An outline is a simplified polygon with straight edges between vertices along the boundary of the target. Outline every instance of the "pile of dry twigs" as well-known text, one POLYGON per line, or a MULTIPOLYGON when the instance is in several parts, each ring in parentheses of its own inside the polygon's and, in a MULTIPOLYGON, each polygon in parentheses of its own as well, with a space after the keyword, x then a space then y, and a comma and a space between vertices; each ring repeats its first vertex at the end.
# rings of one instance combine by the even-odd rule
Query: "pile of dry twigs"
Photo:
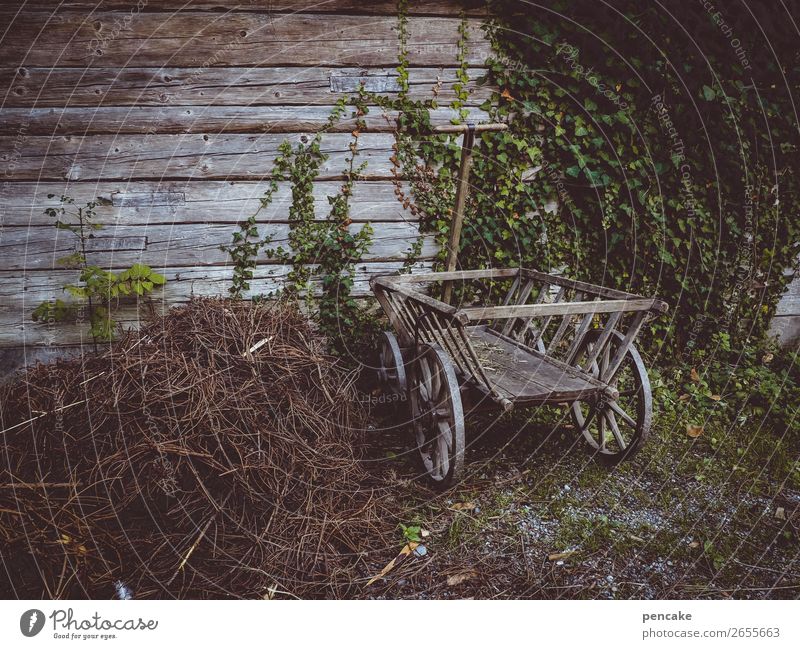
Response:
POLYGON ((368 479, 359 461, 360 418, 351 375, 325 353, 323 342, 294 307, 284 304, 270 305, 214 300, 195 300, 133 333, 126 334, 106 353, 34 367, 0 392, 0 546, 0 597, 53 598, 133 596, 138 597, 338 597, 356 595, 382 558, 369 552, 383 547, 387 526, 377 492, 365 486, 368 479))

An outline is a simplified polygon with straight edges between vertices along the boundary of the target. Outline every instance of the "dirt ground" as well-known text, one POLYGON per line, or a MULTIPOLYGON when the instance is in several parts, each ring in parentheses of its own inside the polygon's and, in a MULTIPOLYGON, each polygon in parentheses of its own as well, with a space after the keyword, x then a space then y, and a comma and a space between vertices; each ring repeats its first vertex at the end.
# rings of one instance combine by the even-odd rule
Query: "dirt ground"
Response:
MULTIPOLYGON (((430 599, 453 598, 531 598, 564 599, 800 598, 800 469, 796 449, 777 432, 759 431, 757 441, 744 426, 705 432, 699 439, 688 438, 683 423, 657 416, 650 440, 634 459, 610 470, 593 460, 562 408, 539 409, 501 418, 471 417, 467 420, 467 465, 463 482, 442 494, 432 492, 416 476, 408 429, 398 424, 406 417, 401 404, 373 407, 370 454, 371 472, 394 489, 398 518, 424 546, 397 560, 395 567, 365 590, 365 597, 430 599)), ((400 551, 409 538, 398 525, 396 551, 400 551)))

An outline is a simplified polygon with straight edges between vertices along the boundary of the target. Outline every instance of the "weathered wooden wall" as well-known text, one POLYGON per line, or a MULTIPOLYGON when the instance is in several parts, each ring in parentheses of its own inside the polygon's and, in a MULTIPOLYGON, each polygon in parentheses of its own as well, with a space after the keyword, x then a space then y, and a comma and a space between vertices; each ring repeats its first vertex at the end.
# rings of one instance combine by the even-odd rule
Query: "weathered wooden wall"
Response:
MULTIPOLYGON (((0 181, 0 347, 25 348, 25 360, 51 355, 54 346, 79 344, 86 336, 85 327, 36 325, 29 314, 41 300, 61 296, 59 287, 75 273, 59 269, 55 261, 76 246, 69 233, 57 232, 42 211, 55 203, 47 194, 68 194, 79 204, 99 197, 98 215, 106 227, 93 242, 91 261, 115 270, 140 261, 167 275, 168 284, 155 300, 159 309, 196 295, 224 295, 233 270, 219 245, 229 243, 237 222, 252 214, 264 189, 278 146, 285 138, 302 139, 322 127, 338 97, 365 82, 368 89, 397 93, 398 25, 395 1, 313 0, 104 0, 5 0, 0 7, 0 181)), ((418 232, 413 216, 395 199, 390 164, 393 117, 375 109, 367 116, 368 132, 360 137, 362 160, 368 160, 365 180, 358 182, 352 200, 354 229, 369 221, 375 224, 374 244, 359 267, 355 293, 366 294, 370 274, 399 267, 418 232)), ((411 0, 408 27, 411 96, 431 98, 433 85, 441 83, 439 99, 443 107, 453 98, 461 4, 455 0, 411 0)), ((326 218, 327 196, 337 193, 353 123, 346 119, 322 139, 322 147, 330 156, 315 186, 319 218, 326 218)), ((481 29, 483 9, 468 8, 471 76, 469 108, 473 113, 490 92, 476 83, 490 49, 481 29)), ((287 238, 288 187, 282 185, 273 205, 258 216, 261 227, 278 245, 287 238)), ((288 268, 261 258, 252 287, 256 292, 277 289, 288 268)), ((422 265, 436 253, 432 240, 423 246, 422 265)), ((446 107, 436 113, 436 121, 448 123, 453 113, 446 107)), ((123 323, 137 321, 136 308, 122 310, 123 323)), ((4 359, 20 363, 21 354, 5 352, 4 359)))
POLYGON ((776 314, 770 325, 770 334, 777 338, 783 348, 800 350, 800 276, 796 275, 784 294, 778 305, 776 314))
MULTIPOLYGON (((254 212, 281 140, 306 138, 324 124, 336 99, 364 82, 370 90, 397 92, 398 35, 395 0, 141 0, 3 0, 0 7, 0 363, 15 365, 51 355, 86 339, 85 327, 35 325, 29 314, 43 300, 60 296, 60 286, 75 274, 57 268, 56 259, 74 248, 68 234, 57 232, 42 211, 55 203, 47 194, 68 194, 79 204, 98 197, 100 219, 106 226, 92 245, 92 261, 116 270, 139 260, 164 273, 170 281, 154 301, 158 310, 196 295, 224 295, 233 270, 219 245, 228 243, 237 223, 254 212)), ((369 162, 365 180, 357 184, 353 197, 353 229, 370 220, 376 226, 373 246, 359 267, 355 293, 365 295, 370 274, 398 268, 418 232, 413 217, 393 196, 390 161, 394 115, 374 110, 367 116, 368 132, 361 136, 362 154, 369 162)), ((431 97, 437 83, 442 107, 454 99, 461 3, 457 0, 411 0, 409 23, 410 95, 415 98, 431 97)), ((323 148, 330 156, 315 187, 319 219, 327 215, 327 196, 337 192, 353 121, 345 119, 323 138, 323 148)), ((470 110, 474 115, 491 90, 477 84, 490 48, 480 27, 485 14, 479 1, 469 14, 470 110)), ((796 343, 800 332, 800 283, 795 282, 782 303, 772 328, 786 343, 796 343)), ((288 187, 282 184, 275 202, 258 216, 261 228, 281 244, 287 236, 288 187)), ((253 285, 254 292, 276 290, 289 269, 261 257, 253 285)), ((135 324, 141 313, 133 307, 122 310, 123 324, 135 324)), ((423 247, 421 265, 428 264, 436 251, 431 240, 423 247)), ((453 113, 445 107, 434 116, 439 123, 449 122, 453 113)))

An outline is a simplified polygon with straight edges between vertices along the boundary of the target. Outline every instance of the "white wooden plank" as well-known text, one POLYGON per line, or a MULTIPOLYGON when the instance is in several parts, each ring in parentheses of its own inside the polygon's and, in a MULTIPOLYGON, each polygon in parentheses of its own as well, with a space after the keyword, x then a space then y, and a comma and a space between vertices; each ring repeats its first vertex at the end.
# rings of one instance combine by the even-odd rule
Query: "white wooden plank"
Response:
MULTIPOLYGON (((164 106, 160 107, 142 106, 112 107, 101 106, 93 108, 0 108, 0 123, 5 134, 45 135, 148 134, 157 129, 158 133, 282 133, 315 132, 327 128, 331 110, 330 106, 164 106)), ((395 132, 399 112, 386 111, 373 107, 363 119, 367 132, 395 132)), ((459 115, 453 109, 444 108, 431 111, 431 122, 434 127, 448 124, 459 115)), ((350 111, 346 117, 335 123, 329 132, 350 133, 356 126, 356 120, 350 111)), ((487 121, 487 112, 471 106, 467 111, 467 119, 477 122, 487 121)))
MULTIPOLYGON (((66 195, 72 198, 79 207, 90 201, 98 202, 96 222, 109 226, 193 223, 239 223, 259 210, 260 200, 268 188, 268 182, 249 181, 74 182, 6 183, 0 190, 0 221, 4 226, 39 227, 52 227, 53 218, 43 213, 45 209, 59 207, 59 196, 66 195)), ((369 221, 412 222, 418 219, 397 199, 394 183, 383 181, 355 182, 350 202, 352 220, 356 222, 369 221)), ((258 223, 287 222, 291 198, 291 183, 281 182, 271 204, 258 213, 258 223)), ((314 184, 313 192, 317 219, 328 219, 330 212, 328 197, 338 195, 341 190, 341 181, 322 181, 314 184)), ((405 196, 411 190, 403 183, 402 188, 405 196)))
MULTIPOLYGON (((360 0, 270 0, 262 6, 271 13, 301 12, 306 13, 338 13, 388 15, 394 17, 397 13, 397 0, 374 0, 367 2, 360 0)), ((135 0, 45 0, 4 0, 4 5, 8 8, 23 8, 28 11, 79 10, 85 11, 106 10, 128 11, 137 4, 135 0)), ((485 0, 413 0, 408 7, 408 15, 413 16, 441 15, 446 16, 459 16, 463 9, 468 15, 483 16, 488 12, 485 0)), ((149 0, 143 10, 148 11, 171 11, 200 10, 253 11, 254 3, 249 0, 166 0, 149 0)))
MULTIPOLYGON (((21 155, 19 138, 11 136, 0 136, 0 174, 7 180, 24 180, 163 179, 188 178, 207 179, 258 179, 268 177, 272 169, 279 145, 287 139, 294 143, 310 142, 311 136, 304 134, 281 135, 277 134, 246 135, 242 134, 153 135, 120 135, 60 136, 56 137, 30 136, 24 140, 24 150, 21 155)), ((388 179, 392 177, 390 160, 394 138, 391 134, 365 133, 359 139, 358 160, 368 164, 363 176, 373 179, 388 179)), ((322 135, 321 149, 329 158, 320 165, 319 180, 340 178, 346 166, 352 135, 341 133, 322 135)))
MULTIPOLYGON (((398 60, 397 18, 393 16, 372 16, 293 14, 276 15, 262 12, 234 12, 223 14, 196 11, 166 12, 94 11, 89 20, 83 11, 17 13, 5 9, 0 16, 0 23, 10 26, 4 36, 4 56, 7 66, 153 66, 176 65, 203 68, 244 65, 252 67, 306 65, 394 65, 398 60)), ((457 63, 460 19, 452 17, 429 17, 408 21, 407 57, 413 65, 453 65, 457 63)), ((469 63, 482 65, 490 54, 490 46, 484 37, 480 19, 469 18, 468 25, 470 45, 467 55, 469 63)))
MULTIPOLYGON (((101 250, 89 255, 89 262, 104 267, 118 267, 139 262, 157 268, 192 265, 203 266, 226 264, 229 260, 228 254, 220 250, 220 246, 230 245, 234 228, 229 225, 211 224, 177 224, 173 225, 156 225, 118 226, 101 231, 97 236, 95 246, 101 250), (115 245, 114 240, 124 242, 115 245)), ((12 226, 3 228, 0 241, 0 270, 51 269, 59 267, 57 260, 77 250, 76 238, 72 233, 48 227, 29 228, 12 226)), ((364 261, 381 261, 404 260, 408 249, 419 238, 416 223, 383 223, 376 228, 369 249, 364 257, 364 261)), ((272 237, 272 245, 289 248, 289 224, 266 224, 260 231, 272 237)), ((432 236, 426 235, 420 259, 432 259, 438 250, 432 236)), ((364 223, 353 223, 350 227, 351 232, 360 231, 364 223)))
MULTIPOLYGON (((20 107, 39 108, 52 107, 145 106, 161 108, 179 106, 293 106, 332 105, 341 95, 331 91, 331 75, 368 79, 372 77, 384 78, 398 75, 395 67, 332 68, 328 67, 266 67, 198 68, 162 67, 144 68, 135 66, 90 68, 2 67, 8 64, 0 59, 0 88, 8 88, 2 103, 4 107, 20 107)), ((409 69, 409 98, 416 100, 432 99, 435 87, 440 105, 446 105, 456 97, 452 86, 457 80, 457 69, 452 67, 424 67, 409 69)), ((491 96, 492 88, 478 83, 486 70, 472 67, 467 72, 469 80, 464 87, 470 94, 465 104, 476 107, 491 96)))

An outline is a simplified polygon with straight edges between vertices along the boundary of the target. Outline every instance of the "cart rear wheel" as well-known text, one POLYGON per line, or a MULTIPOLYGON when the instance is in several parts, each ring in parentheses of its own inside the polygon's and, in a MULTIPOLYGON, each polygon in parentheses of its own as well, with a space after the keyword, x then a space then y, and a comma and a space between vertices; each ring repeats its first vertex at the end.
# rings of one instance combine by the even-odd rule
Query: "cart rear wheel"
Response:
POLYGON ((384 330, 381 335, 379 343, 377 367, 377 377, 380 388, 386 394, 401 395, 405 394, 407 387, 406 371, 401 350, 397 339, 393 333, 384 330))
MULTIPOLYGON (((652 420, 652 396, 650 382, 642 359, 635 347, 631 345, 610 384, 619 391, 619 399, 613 400, 603 394, 589 400, 574 402, 571 406, 571 414, 576 427, 581 431, 589 445, 596 453, 599 460, 607 464, 613 465, 629 458, 641 448, 649 434, 652 420)), ((604 350, 590 368, 592 376, 599 377, 608 366, 623 338, 618 332, 614 332, 604 350)), ((593 350, 601 331, 596 331, 587 335, 575 359, 575 364, 581 367, 593 350)))
POLYGON ((459 385, 453 365, 447 354, 437 344, 423 343, 418 348, 410 373, 410 394, 411 412, 419 459, 423 470, 436 487, 445 488, 460 477, 463 468, 465 443, 464 420, 459 385))

